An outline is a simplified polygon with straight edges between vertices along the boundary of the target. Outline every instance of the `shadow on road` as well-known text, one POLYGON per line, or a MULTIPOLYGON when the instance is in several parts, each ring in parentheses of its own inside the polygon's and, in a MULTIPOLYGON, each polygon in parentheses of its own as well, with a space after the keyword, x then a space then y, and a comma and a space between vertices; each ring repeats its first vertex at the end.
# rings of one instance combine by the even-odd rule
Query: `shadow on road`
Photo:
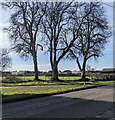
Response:
POLYGON ((69 96, 69 97, 58 95, 54 95, 56 96, 51 96, 40 98, 32 99, 18 102, 3 104, 2 108, 3 120, 7 120, 20 119, 37 119, 44 119, 53 118, 51 119, 57 118, 61 118, 65 119, 74 118, 79 119, 88 120, 92 119, 93 120, 97 119, 98 120, 103 118, 104 120, 106 119, 108 120, 113 118, 113 115, 115 118, 115 116, 113 113, 113 105, 114 103, 105 96, 104 95, 103 100, 96 100, 96 96, 95 99, 91 99, 90 97, 86 99, 87 98, 77 98, 69 96))

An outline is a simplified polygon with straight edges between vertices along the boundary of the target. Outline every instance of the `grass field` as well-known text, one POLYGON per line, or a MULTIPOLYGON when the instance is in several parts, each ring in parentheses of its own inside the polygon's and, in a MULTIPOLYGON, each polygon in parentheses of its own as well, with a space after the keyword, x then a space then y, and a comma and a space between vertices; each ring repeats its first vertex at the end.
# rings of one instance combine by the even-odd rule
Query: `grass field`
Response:
MULTIPOLYGON (((59 76, 59 79, 62 80, 77 80, 81 78, 80 76, 59 76)), ((26 76, 22 77, 24 76, 20 76, 16 78, 20 78, 26 81, 27 80, 33 80, 34 78, 34 76, 26 76)), ((42 80, 48 80, 48 82, 51 78, 51 76, 39 76, 39 79, 42 80)))
POLYGON ((63 77, 64 76, 59 77, 60 81, 61 82, 56 82, 50 81, 51 77, 49 76, 39 76, 40 81, 39 79, 39 81, 34 81, 34 76, 17 76, 17 78, 21 79, 21 82, 17 83, 19 82, 15 83, 2 83, 2 86, 24 86, 39 85, 53 85, 68 84, 75 84, 76 83, 79 78, 80 80, 80 77, 76 76, 77 77, 73 76, 69 76, 63 77))
MULTIPOLYGON (((59 76, 60 81, 58 82, 50 81, 50 78, 52 77, 48 76, 39 76, 40 81, 39 79, 39 81, 34 81, 34 76, 17 76, 17 78, 21 79, 21 82, 17 83, 3 83, 0 85, 5 86, 30 86, 45 85, 81 85, 85 83, 80 81, 79 82, 80 76, 63 76, 65 77, 61 76, 61 77, 59 76)), ((84 82, 87 84, 107 84, 115 82, 115 80, 111 80, 109 81, 108 79, 107 81, 103 81, 89 82, 84 82)))

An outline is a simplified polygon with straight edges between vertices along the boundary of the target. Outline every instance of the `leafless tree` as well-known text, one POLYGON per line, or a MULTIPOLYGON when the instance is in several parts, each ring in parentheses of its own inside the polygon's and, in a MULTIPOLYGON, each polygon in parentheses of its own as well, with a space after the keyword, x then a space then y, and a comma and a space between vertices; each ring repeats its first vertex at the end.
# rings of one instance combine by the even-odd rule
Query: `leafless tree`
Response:
MULTIPOLYGON (((85 80, 85 76, 86 66, 87 61, 91 58, 94 57, 95 59, 102 56, 103 49, 104 49, 109 37, 111 36, 111 30, 108 23, 106 16, 106 14, 105 10, 103 6, 100 2, 92 2, 88 3, 85 3, 81 11, 81 16, 84 16, 84 13, 86 13, 90 11, 90 14, 87 15, 84 20, 80 28, 79 32, 79 36, 76 41, 75 41, 73 46, 70 50, 68 55, 66 56, 70 59, 72 59, 76 60, 77 63, 79 68, 82 73, 82 80, 85 80)), ((73 18, 77 20, 79 19, 75 18, 73 18)))
POLYGON ((68 13, 67 9, 68 10, 71 4, 71 3, 54 2, 48 2, 47 8, 46 12, 47 11, 42 21, 42 31, 40 32, 44 33, 44 40, 46 41, 43 41, 45 46, 48 48, 48 51, 50 55, 50 60, 51 68, 53 72, 52 73, 52 80, 57 81, 58 81, 58 64, 60 60, 59 56, 59 52, 62 51, 63 51, 67 48, 62 47, 61 41, 62 42, 63 42, 62 33, 67 25, 69 21, 68 16, 69 18, 67 11, 68 13))
POLYGON ((7 69, 11 67, 12 63, 12 61, 11 57, 9 57, 8 53, 9 55, 9 51, 8 50, 4 48, 5 49, 1 49, 0 54, 0 68, 3 73, 6 69, 7 69))
POLYGON ((32 56, 33 60, 35 75, 35 80, 38 80, 38 71, 37 54, 37 48, 39 45, 42 49, 44 48, 40 45, 38 40, 40 25, 41 20, 45 13, 46 9, 46 3, 38 2, 9 2, 7 3, 2 3, 2 5, 11 9, 10 25, 6 30, 8 31, 10 38, 12 50, 16 51, 22 58, 26 59, 32 56))
POLYGON ((52 71, 53 71, 52 76, 52 80, 57 81, 58 81, 58 65, 61 59, 64 58, 64 57, 73 45, 78 36, 79 31, 82 24, 85 18, 90 12, 90 11, 86 13, 82 14, 82 16, 80 16, 81 9, 84 4, 85 3, 69 2, 50 2, 48 4, 45 16, 43 17, 42 24, 42 33, 44 33, 44 45, 47 46, 49 54, 50 54, 50 60, 52 71), (75 20, 74 18, 75 16, 75 20))

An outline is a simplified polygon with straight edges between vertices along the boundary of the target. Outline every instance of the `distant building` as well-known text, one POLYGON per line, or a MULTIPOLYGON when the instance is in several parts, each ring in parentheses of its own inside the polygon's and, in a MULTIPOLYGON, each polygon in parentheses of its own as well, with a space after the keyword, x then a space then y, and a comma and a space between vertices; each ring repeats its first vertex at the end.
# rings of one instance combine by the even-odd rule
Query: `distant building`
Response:
POLYGON ((11 75, 18 76, 30 76, 34 75, 34 72, 32 71, 13 71, 12 70, 11 75))
POLYGON ((47 75, 50 76, 52 75, 53 71, 51 70, 47 71, 49 72, 45 72, 46 77, 47 75))
POLYGON ((24 76, 25 75, 25 71, 19 71, 18 74, 20 76, 24 76))
POLYGON ((12 70, 11 75, 15 75, 13 76, 18 75, 18 71, 13 71, 12 70))
POLYGON ((67 75, 71 75, 72 73, 72 71, 70 70, 64 70, 62 73, 62 74, 67 75))
POLYGON ((106 68, 102 69, 102 71, 100 73, 100 75, 102 75, 104 79, 111 80, 115 80, 115 68, 106 68))
POLYGON ((73 73, 71 74, 77 74, 79 72, 75 70, 71 72, 73 73))
POLYGON ((115 73, 115 68, 105 68, 103 69, 102 69, 101 73, 115 73))
POLYGON ((74 70, 73 72, 72 70, 72 74, 75 75, 81 75, 81 71, 74 70))

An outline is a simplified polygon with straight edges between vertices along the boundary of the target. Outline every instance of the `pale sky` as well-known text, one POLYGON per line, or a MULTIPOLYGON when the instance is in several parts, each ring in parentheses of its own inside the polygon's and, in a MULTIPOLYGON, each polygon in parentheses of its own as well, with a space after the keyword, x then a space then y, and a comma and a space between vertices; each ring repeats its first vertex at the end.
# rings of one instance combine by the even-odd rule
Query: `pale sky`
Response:
MULTIPOLYGON (((104 56, 98 59, 98 61, 90 60, 87 64, 94 68, 99 69, 107 68, 112 67, 113 67, 113 35, 109 40, 110 42, 106 45, 106 49, 103 51, 104 55, 104 56)), ((9 11, 7 10, 3 10, 1 7, 0 10, 0 49, 3 48, 9 48, 9 46, 10 46, 8 37, 7 33, 5 33, 3 32, 3 28, 8 26, 9 24, 8 18, 9 16, 9 11)), ((7 70, 33 70, 33 65, 31 57, 30 59, 26 61, 22 60, 19 56, 14 53, 10 53, 10 55, 12 58, 12 63, 13 63, 11 68, 7 70)), ((50 70, 50 66, 49 57, 46 53, 45 55, 44 52, 40 51, 38 53, 38 58, 39 70, 45 71, 49 71, 50 70)), ((78 70, 77 64, 76 63, 72 61, 62 60, 59 65, 59 67, 58 65, 59 70, 67 70, 65 69, 74 70, 78 70)), ((113 8, 106 5, 105 5, 107 12, 107 17, 111 27, 112 25, 113 27, 113 8)), ((113 1, 114 0, 108 0, 110 1, 104 0, 102 1, 110 5, 112 5, 112 3, 109 3, 113 1)), ((90 1, 92 0, 88 0, 90 1)))

